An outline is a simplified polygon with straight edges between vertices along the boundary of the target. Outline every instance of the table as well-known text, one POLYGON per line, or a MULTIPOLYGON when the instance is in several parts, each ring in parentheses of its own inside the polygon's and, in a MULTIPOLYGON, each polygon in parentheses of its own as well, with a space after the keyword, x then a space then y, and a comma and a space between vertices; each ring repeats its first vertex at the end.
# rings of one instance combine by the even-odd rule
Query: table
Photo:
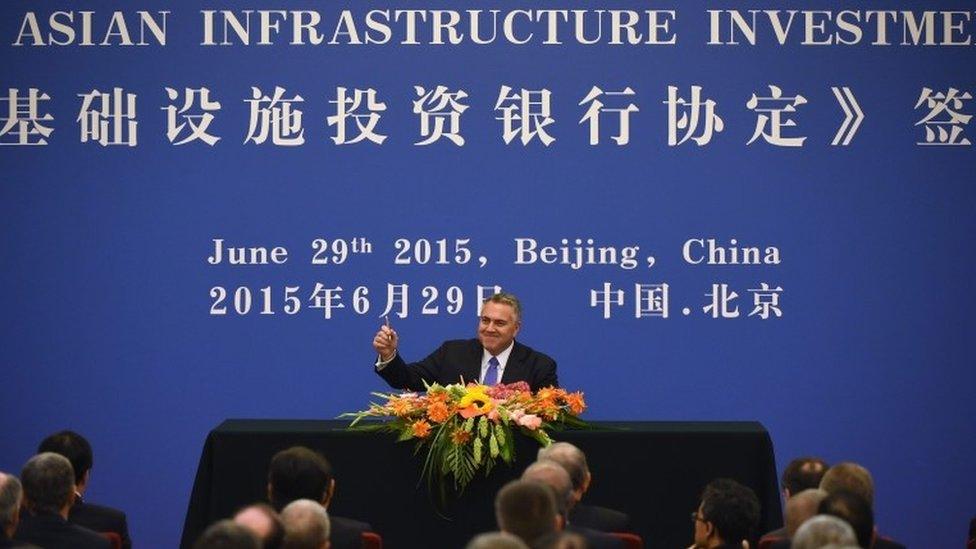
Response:
MULTIPOLYGON (((186 516, 181 546, 188 549, 208 524, 231 515, 243 505, 266 499, 267 467, 273 454, 290 446, 303 445, 323 453, 333 466, 338 484, 330 513, 369 522, 383 537, 386 549, 421 547, 462 547, 475 533, 494 530, 493 496, 504 483, 517 477, 535 457, 538 444, 521 435, 516 446, 516 461, 511 468, 501 463, 488 478, 477 476, 462 496, 448 504, 446 517, 439 514, 425 485, 418 484, 421 463, 412 443, 396 443, 391 435, 346 431, 347 422, 331 420, 255 420, 229 419, 210 432, 203 449, 186 516)), ((635 531, 643 537, 647 548, 683 548, 691 544, 693 528, 688 515, 697 508, 702 487, 716 477, 730 477, 754 489, 762 506, 760 534, 783 525, 772 440, 759 422, 592 422, 593 429, 556 432, 553 438, 578 445, 587 455, 594 482, 584 502, 618 509, 630 513, 635 531)))

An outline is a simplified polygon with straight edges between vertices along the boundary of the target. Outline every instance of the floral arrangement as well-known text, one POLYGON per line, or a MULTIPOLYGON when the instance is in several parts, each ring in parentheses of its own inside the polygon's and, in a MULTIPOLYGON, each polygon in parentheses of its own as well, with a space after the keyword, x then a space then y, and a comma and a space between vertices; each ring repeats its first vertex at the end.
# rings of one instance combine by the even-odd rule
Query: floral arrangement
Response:
POLYGON ((514 433, 520 432, 547 447, 552 441, 547 431, 564 427, 583 427, 587 425, 577 418, 586 409, 583 394, 550 387, 532 393, 526 382, 490 386, 476 384, 426 385, 426 393, 371 393, 382 399, 382 403, 371 403, 367 410, 340 415, 354 419, 349 427, 361 430, 391 432, 398 435, 398 441, 417 440, 417 452, 426 451, 421 477, 439 487, 443 497, 445 486, 452 480, 456 492, 461 493, 480 469, 486 476, 500 460, 510 465, 515 457, 514 433), (382 418, 388 421, 359 423, 366 418, 382 418))

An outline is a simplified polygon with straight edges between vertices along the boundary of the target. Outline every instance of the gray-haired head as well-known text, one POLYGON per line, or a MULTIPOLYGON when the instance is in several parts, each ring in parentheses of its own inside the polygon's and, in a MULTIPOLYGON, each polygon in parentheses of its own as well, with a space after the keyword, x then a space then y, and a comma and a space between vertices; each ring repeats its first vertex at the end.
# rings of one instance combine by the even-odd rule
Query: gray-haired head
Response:
POLYGON ((284 548, 289 549, 320 549, 329 541, 331 530, 330 520, 324 507, 319 503, 309 499, 298 499, 285 506, 281 513, 281 517, 285 530, 284 548))
POLYGON ((826 491, 818 489, 808 489, 797 493, 787 500, 785 507, 785 524, 788 537, 792 537, 800 526, 810 518, 818 514, 818 508, 820 504, 828 495, 826 491))
POLYGON ((570 476, 574 490, 582 494, 589 481, 590 473, 585 454, 577 447, 567 442, 555 442, 547 447, 539 448, 537 460, 548 460, 556 462, 565 469, 570 476))
POLYGON ((804 522, 797 531, 791 542, 791 549, 820 549, 828 544, 847 545, 857 545, 857 539, 853 529, 849 524, 837 517, 825 515, 817 515, 804 522))
POLYGON ((465 549, 530 549, 518 536, 505 532, 491 532, 479 534, 470 540, 465 549))
POLYGON ((70 461, 62 455, 50 452, 45 452, 36 455, 29 459, 21 471, 21 481, 28 506, 32 509, 58 514, 73 502, 75 486, 75 475, 70 461))
POLYGON ((16 476, 0 472, 0 534, 5 536, 11 534, 16 525, 23 495, 21 484, 16 476))
POLYGON ((193 545, 193 549, 260 549, 260 543, 256 535, 246 527, 235 523, 228 518, 217 522, 208 527, 193 545))

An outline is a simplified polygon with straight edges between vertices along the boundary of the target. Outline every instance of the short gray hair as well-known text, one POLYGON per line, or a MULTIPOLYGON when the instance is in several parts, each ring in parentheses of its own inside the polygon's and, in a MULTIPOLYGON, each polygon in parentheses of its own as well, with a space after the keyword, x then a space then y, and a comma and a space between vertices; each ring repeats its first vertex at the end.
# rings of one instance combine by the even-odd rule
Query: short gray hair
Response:
POLYGON ((331 527, 327 512, 321 504, 309 499, 299 499, 288 504, 281 512, 281 518, 285 528, 285 535, 283 547, 287 549, 317 549, 330 539, 331 527))
POLYGON ((570 476, 574 489, 578 489, 582 488, 589 470, 585 454, 579 448, 568 442, 556 442, 547 447, 540 448, 538 451, 537 460, 549 460, 557 463, 565 469, 570 476))
POLYGON ((45 452, 36 455, 29 459, 21 471, 21 479, 25 496, 30 506, 34 509, 55 513, 59 513, 70 502, 75 490, 75 480, 74 471, 69 460, 62 455, 50 452, 45 452))
POLYGON ((465 549, 529 549, 527 545, 518 537, 512 534, 504 532, 491 532, 477 535, 469 541, 465 549))
POLYGON ((4 530, 13 524, 19 510, 23 493, 21 484, 16 476, 0 472, 0 530, 4 530))
POLYGON ((556 462, 547 460, 541 460, 533 463, 526 468, 521 477, 521 480, 541 483, 550 488, 553 492, 558 513, 566 518, 573 503, 572 482, 566 470, 556 462))
POLYGON ((842 519, 827 515, 817 515, 804 522, 797 531, 791 542, 791 549, 819 549, 829 544, 846 545, 857 545, 857 539, 852 527, 842 519))
POLYGON ((519 299, 513 294, 505 292, 499 292, 487 298, 483 301, 483 305, 489 303, 496 303, 510 306, 512 309, 517 322, 521 322, 522 316, 522 308, 519 299))

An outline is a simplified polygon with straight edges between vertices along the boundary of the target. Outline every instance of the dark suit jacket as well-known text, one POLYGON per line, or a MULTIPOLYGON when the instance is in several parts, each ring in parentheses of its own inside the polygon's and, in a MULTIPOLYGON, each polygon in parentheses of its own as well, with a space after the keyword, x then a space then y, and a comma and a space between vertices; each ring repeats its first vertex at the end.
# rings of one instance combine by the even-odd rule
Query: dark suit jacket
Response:
POLYGON ((97 532, 113 532, 119 534, 122 539, 123 549, 131 549, 131 540, 128 532, 126 516, 124 512, 109 507, 88 503, 78 499, 69 511, 69 522, 76 524, 97 532))
MULTIPOLYGON (((415 391, 424 391, 424 382, 446 384, 459 383, 463 376, 465 383, 479 380, 483 353, 483 347, 477 339, 469 340, 453 340, 445 342, 434 352, 420 362, 407 364, 399 354, 388 364, 377 372, 393 389, 407 389, 415 391)), ((526 381, 533 391, 550 386, 558 386, 555 361, 546 355, 538 352, 516 341, 514 345, 503 373, 502 382, 507 384, 519 381, 526 381)))
POLYGON ((40 512, 33 515, 28 513, 23 515, 19 526, 15 534, 14 539, 35 544, 47 549, 110 549, 111 545, 109 541, 95 532, 68 522, 58 515, 40 512))
POLYGON ((584 527, 604 532, 628 532, 631 530, 630 523, 630 517, 626 513, 605 507, 580 504, 577 504, 571 511, 569 519, 570 524, 584 527))
POLYGON ((368 523, 362 522, 347 518, 330 515, 330 522, 331 526, 330 541, 332 549, 360 549, 362 546, 362 541, 361 534, 366 531, 372 531, 372 527, 368 523))

